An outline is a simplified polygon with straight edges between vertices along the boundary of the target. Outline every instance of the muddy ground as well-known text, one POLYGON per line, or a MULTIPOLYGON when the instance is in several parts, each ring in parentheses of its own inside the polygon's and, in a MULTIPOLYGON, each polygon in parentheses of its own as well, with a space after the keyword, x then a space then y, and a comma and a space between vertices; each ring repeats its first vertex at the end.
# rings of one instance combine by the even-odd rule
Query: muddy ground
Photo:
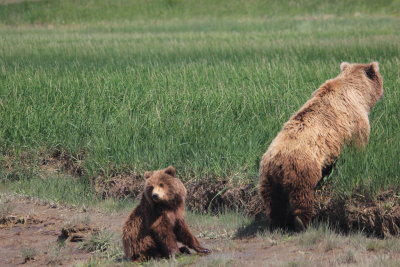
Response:
MULTIPOLYGON (((102 257, 81 247, 84 240, 99 232, 105 231, 114 233, 115 239, 118 244, 123 222, 127 218, 129 211, 113 213, 96 209, 86 209, 55 204, 20 196, 2 194, 2 201, 3 209, 0 224, 0 266, 53 266, 58 265, 69 266, 87 262, 94 257, 102 257), (7 204, 12 208, 7 211, 7 204)), ((359 236, 342 235, 332 232, 315 229, 302 234, 297 234, 270 232, 265 234, 255 233, 255 235, 243 233, 241 239, 234 236, 213 236, 201 234, 207 231, 207 225, 201 226, 192 223, 194 233, 201 237, 201 243, 213 251, 211 255, 190 258, 186 263, 190 265, 205 266, 318 266, 365 265, 376 266, 377 262, 385 262, 389 264, 400 264, 400 244, 395 238, 389 243, 384 240, 359 236)), ((103 262, 109 266, 114 266, 127 264, 115 258, 111 261, 103 262)), ((172 266, 170 261, 167 265, 172 266)), ((212 220, 209 225, 213 224, 212 220)))
MULTIPOLYGON (((215 216, 205 215, 188 216, 193 231, 205 246, 213 251, 211 255, 203 256, 187 256, 164 262, 151 262, 145 266, 323 266, 400 266, 400 199, 399 190, 390 190, 383 192, 372 198, 361 191, 356 191, 345 199, 334 198, 328 186, 321 186, 316 191, 316 210, 315 223, 328 223, 335 225, 334 230, 318 227, 311 228, 304 233, 297 234, 267 230, 267 224, 260 215, 263 209, 256 187, 250 184, 246 185, 233 184, 229 181, 186 180, 185 185, 188 190, 187 208, 200 214, 216 214, 222 210, 239 210, 246 215, 235 214, 253 218, 244 225, 227 228, 228 221, 218 220, 215 216)), ((82 266, 120 266, 131 265, 122 260, 120 236, 122 225, 129 214, 130 210, 116 212, 99 208, 87 208, 67 206, 5 192, 0 194, 0 266, 73 266, 77 264, 82 266), (94 248, 90 240, 96 240, 98 246, 94 248)), ((97 194, 105 199, 114 198, 138 198, 143 188, 143 178, 139 175, 127 172, 115 174, 108 178, 101 175, 92 179, 97 194)), ((84 174, 83 168, 70 158, 57 154, 52 157, 41 160, 37 167, 45 177, 62 173, 66 173, 78 179, 84 174)), ((13 164, 5 166, 13 171, 13 164)))

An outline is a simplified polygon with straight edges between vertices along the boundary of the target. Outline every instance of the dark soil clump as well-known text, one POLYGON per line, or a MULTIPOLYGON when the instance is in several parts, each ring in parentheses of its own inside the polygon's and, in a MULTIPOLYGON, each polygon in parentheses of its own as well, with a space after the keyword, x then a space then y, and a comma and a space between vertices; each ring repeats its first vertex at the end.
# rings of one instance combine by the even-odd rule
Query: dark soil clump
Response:
POLYGON ((58 241, 81 242, 85 240, 91 234, 95 234, 99 232, 99 228, 94 228, 88 225, 84 224, 77 224, 79 225, 75 225, 67 227, 62 228, 60 235, 58 237, 58 241))
POLYGON ((42 220, 29 216, 20 216, 8 215, 6 216, 0 216, 0 228, 8 227, 12 227, 15 225, 20 224, 24 225, 39 224, 43 222, 42 220))

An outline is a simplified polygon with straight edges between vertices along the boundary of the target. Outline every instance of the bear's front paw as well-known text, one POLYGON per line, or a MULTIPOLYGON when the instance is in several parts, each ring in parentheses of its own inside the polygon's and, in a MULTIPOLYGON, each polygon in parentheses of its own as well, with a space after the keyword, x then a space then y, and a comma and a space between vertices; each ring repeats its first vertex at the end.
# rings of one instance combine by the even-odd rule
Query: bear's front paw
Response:
POLYGON ((183 254, 191 254, 190 249, 185 246, 183 246, 179 248, 179 251, 183 254))

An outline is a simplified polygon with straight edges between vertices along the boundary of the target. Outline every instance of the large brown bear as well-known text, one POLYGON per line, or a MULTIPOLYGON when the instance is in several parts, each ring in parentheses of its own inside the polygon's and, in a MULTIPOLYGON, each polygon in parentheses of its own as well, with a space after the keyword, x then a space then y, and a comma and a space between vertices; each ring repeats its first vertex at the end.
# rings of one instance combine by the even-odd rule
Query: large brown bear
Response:
POLYGON ((344 145, 355 144, 360 147, 366 145, 368 141, 370 130, 368 115, 371 109, 383 94, 383 82, 379 70, 377 62, 366 64, 352 64, 344 62, 340 65, 341 73, 335 78, 327 81, 313 93, 311 98, 284 125, 282 130, 272 142, 267 151, 263 156, 260 165, 260 193, 266 205, 266 211, 272 221, 273 225, 296 230, 305 230, 313 215, 314 188, 339 155, 344 145))
POLYGON ((174 167, 170 166, 165 169, 151 172, 147 172, 143 175, 146 178, 144 191, 142 195, 140 203, 133 211, 130 215, 123 228, 123 245, 126 258, 132 260, 143 260, 151 258, 170 257, 180 252, 185 253, 189 253, 189 249, 185 246, 178 248, 178 241, 200 253, 209 253, 209 250, 201 246, 198 240, 190 231, 188 226, 185 221, 185 199, 187 192, 183 184, 179 179, 174 177, 176 172, 174 167))

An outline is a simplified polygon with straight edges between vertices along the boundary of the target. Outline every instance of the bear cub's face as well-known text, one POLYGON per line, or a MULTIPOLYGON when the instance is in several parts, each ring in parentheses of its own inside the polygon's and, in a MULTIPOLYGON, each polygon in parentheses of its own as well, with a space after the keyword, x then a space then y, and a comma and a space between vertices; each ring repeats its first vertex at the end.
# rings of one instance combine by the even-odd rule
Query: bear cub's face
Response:
POLYGON ((175 176, 176 171, 174 167, 170 166, 165 169, 156 171, 147 172, 143 175, 146 179, 145 184, 145 196, 148 201, 154 203, 158 203, 167 205, 172 206, 179 202, 184 201, 186 194, 186 190, 182 182, 177 178, 175 176))
POLYGON ((368 95, 369 103, 370 107, 374 106, 377 101, 382 97, 383 93, 383 81, 381 75, 379 71, 379 66, 378 62, 374 62, 367 64, 353 64, 346 62, 342 62, 340 66, 342 76, 356 79, 364 82, 366 86, 362 87, 366 90, 364 93, 368 95))

